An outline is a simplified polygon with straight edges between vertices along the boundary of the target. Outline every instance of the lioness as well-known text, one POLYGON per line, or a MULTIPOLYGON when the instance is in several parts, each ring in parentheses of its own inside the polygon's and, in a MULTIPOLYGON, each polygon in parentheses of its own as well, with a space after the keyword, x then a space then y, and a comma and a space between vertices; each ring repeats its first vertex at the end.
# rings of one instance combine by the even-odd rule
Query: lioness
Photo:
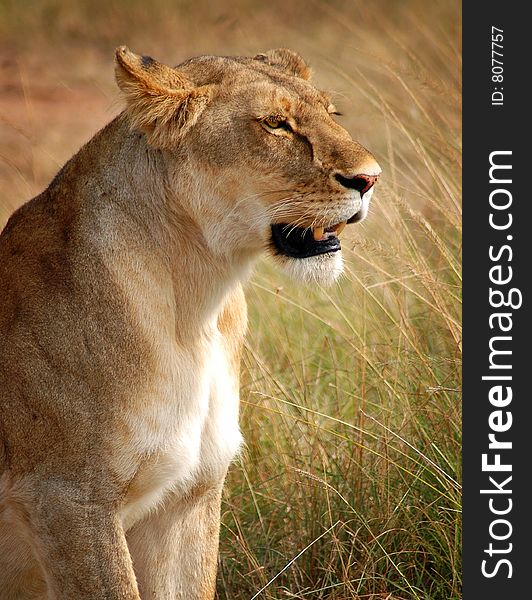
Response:
POLYGON ((46 190, 14 213, 0 237, 0 599, 50 598, 67 600, 166 599, 206 600, 214 597, 221 491, 226 472, 242 441, 238 423, 238 380, 240 353, 246 326, 246 307, 242 287, 256 258, 267 248, 291 275, 307 281, 332 282, 343 268, 338 235, 345 224, 363 220, 380 169, 372 155, 331 118, 335 110, 328 96, 309 84, 310 70, 298 54, 283 48, 250 58, 202 56, 172 68, 122 47, 116 51, 116 78, 127 108, 89 142, 61 170, 46 190))

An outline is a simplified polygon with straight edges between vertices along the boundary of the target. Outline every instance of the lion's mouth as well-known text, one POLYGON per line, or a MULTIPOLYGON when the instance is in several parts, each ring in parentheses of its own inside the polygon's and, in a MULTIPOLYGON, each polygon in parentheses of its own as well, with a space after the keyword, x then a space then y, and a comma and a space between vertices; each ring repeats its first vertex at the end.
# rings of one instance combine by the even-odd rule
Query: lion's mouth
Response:
POLYGON ((346 225, 346 221, 344 221, 329 227, 303 228, 288 224, 276 224, 271 226, 272 236, 272 241, 275 248, 279 253, 294 258, 306 258, 322 254, 335 252, 341 250, 339 235, 346 225))

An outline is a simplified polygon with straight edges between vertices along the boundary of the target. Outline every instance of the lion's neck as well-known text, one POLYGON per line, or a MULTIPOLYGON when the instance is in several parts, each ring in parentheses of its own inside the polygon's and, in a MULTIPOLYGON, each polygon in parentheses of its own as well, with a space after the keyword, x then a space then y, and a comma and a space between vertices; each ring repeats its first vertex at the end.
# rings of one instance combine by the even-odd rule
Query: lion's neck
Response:
MULTIPOLYGON (((170 186, 164 155, 147 147, 143 137, 124 131, 125 126, 119 119, 108 126, 107 134, 111 133, 111 143, 103 147, 98 143, 98 135, 80 153, 82 161, 93 160, 97 167, 85 190, 87 215, 86 232, 100 246, 121 287, 146 320, 154 319, 150 314, 165 315, 174 322, 178 337, 193 336, 212 327, 227 298, 238 285, 248 278, 258 253, 234 248, 221 253, 214 251, 206 238, 204 230, 187 208, 183 195, 190 191, 186 183, 180 188, 179 178, 174 177, 170 186)), ((74 163, 72 170, 74 174, 77 168, 74 163)))

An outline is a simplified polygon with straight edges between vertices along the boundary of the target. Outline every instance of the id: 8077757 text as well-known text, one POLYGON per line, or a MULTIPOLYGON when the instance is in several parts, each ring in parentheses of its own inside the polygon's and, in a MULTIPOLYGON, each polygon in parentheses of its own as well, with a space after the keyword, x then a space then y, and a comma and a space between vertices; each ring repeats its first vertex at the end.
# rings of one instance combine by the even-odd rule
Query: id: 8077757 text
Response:
POLYGON ((491 80, 493 84, 493 90, 491 96, 491 102, 492 106, 502 106, 504 101, 503 88, 502 84, 504 80, 503 55, 503 41, 504 39, 503 30, 492 26, 491 31, 491 80))

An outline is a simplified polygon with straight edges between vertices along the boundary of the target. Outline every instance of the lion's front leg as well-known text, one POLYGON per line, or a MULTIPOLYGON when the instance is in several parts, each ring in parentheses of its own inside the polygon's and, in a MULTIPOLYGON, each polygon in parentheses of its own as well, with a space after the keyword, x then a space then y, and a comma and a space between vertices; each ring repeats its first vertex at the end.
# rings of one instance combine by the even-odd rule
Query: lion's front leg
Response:
POLYGON ((127 539, 130 550, 142 600, 210 600, 214 599, 219 536, 221 493, 223 481, 216 485, 196 488, 184 498, 171 497, 160 507, 131 528, 127 533, 127 539))
MULTIPOLYGON (((124 533, 118 516, 111 505, 101 504, 86 499, 85 493, 45 481, 21 492, 19 502, 13 512, 19 515, 17 522, 19 526, 24 525, 26 538, 31 539, 32 548, 44 573, 49 600, 140 600, 138 589, 124 533)), ((22 596, 16 596, 21 599, 32 597, 35 574, 28 570, 28 581, 18 583, 22 596)), ((4 598, 2 589, 0 598, 4 598)))

